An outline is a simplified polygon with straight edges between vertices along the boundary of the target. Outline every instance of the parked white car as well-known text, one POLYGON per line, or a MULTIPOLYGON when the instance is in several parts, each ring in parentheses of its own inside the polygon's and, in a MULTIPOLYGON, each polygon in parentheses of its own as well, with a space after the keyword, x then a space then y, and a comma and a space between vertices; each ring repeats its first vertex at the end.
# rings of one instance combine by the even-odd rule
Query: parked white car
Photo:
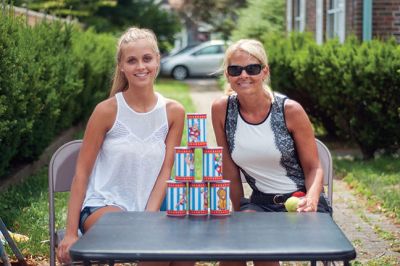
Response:
POLYGON ((208 76, 217 74, 221 67, 226 46, 224 41, 215 40, 211 41, 208 41, 191 48, 183 50, 175 54, 161 58, 161 67, 160 74, 166 76, 171 76, 178 80, 182 80, 188 77, 201 76, 208 76))

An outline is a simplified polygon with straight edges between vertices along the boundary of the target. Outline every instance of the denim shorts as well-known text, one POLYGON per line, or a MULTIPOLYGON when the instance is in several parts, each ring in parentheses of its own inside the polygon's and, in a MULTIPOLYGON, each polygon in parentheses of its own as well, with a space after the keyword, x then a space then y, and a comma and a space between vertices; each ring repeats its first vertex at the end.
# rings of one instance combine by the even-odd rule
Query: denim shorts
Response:
MULTIPOLYGON (((240 201, 240 210, 242 211, 247 210, 251 210, 259 212, 286 212, 285 206, 282 204, 269 204, 258 202, 254 202, 253 203, 251 199, 243 198, 240 201)), ((321 195, 318 203, 317 212, 326 213, 330 213, 332 216, 332 209, 328 204, 323 193, 321 195)))
POLYGON ((87 206, 83 208, 80 214, 79 225, 79 229, 83 235, 84 232, 85 234, 84 229, 84 224, 88 217, 96 211, 101 208, 106 206, 93 207, 87 206))

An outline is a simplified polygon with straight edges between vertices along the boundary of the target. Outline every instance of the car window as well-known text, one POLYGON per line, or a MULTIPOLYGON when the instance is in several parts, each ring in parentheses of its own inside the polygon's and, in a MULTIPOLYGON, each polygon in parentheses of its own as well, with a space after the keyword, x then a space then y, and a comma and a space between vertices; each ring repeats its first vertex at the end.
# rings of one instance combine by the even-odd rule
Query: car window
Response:
POLYGON ((223 46, 219 45, 214 45, 210 46, 203 48, 198 51, 193 54, 195 55, 204 55, 219 54, 224 53, 223 48, 223 46))
POLYGON ((181 54, 191 49, 197 45, 189 45, 183 48, 182 49, 170 54, 170 56, 175 55, 181 54))

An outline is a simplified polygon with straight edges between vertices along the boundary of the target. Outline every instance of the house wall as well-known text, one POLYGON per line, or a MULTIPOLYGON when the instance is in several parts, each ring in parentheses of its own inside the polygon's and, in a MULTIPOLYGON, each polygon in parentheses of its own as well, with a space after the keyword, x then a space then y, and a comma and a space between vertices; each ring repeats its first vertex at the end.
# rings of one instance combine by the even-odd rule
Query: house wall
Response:
POLYGON ((316 1, 306 1, 306 31, 313 32, 315 33, 316 31, 316 1))
POLYGON ((346 36, 353 35, 355 35, 358 39, 362 39, 362 31, 363 25, 362 27, 363 19, 363 0, 350 0, 352 1, 347 0, 346 3, 346 36))
MULTIPOLYGON (((396 38, 398 43, 400 43, 400 0, 373 0, 372 15, 372 37, 377 38, 386 39, 392 36, 396 38)), ((363 33, 363 0, 346 0, 345 13, 345 30, 346 36, 354 35, 361 40, 363 33)), ((314 33, 316 32, 316 0, 306 0, 306 25, 305 30, 314 33)), ((324 36, 326 29, 326 20, 327 16, 326 12, 328 9, 330 0, 323 0, 323 22, 324 36)), ((293 0, 288 0, 292 2, 292 8, 293 12, 292 21, 293 23, 292 28, 294 31, 295 19, 295 15, 298 7, 296 6, 297 1, 293 0)))
POLYGON ((400 0, 373 0, 373 11, 372 18, 373 16, 372 27, 372 34, 374 38, 379 38, 386 39, 393 36, 397 39, 397 42, 400 42, 400 0))

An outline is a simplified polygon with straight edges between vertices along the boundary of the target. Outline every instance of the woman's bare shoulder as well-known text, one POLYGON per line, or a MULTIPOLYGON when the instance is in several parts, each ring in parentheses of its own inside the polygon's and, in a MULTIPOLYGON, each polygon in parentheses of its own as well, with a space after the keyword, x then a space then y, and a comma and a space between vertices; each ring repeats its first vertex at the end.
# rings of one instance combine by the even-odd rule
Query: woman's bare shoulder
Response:
POLYGON ((284 109, 285 107, 285 115, 288 116, 293 116, 297 115, 301 113, 305 113, 305 111, 301 105, 301 104, 296 101, 291 99, 287 99, 285 102, 284 109))
POLYGON ((92 119, 94 120, 96 124, 101 125, 107 130, 111 128, 116 118, 117 110, 117 102, 115 97, 113 97, 105 100, 97 104, 92 114, 91 120, 92 119))
POLYGON ((212 110, 214 111, 218 111, 225 110, 227 105, 228 97, 229 96, 223 96, 213 101, 212 106, 212 110))
POLYGON ((173 112, 184 113, 185 111, 184 106, 179 102, 175 100, 169 98, 165 98, 166 104, 167 113, 168 112, 173 112))
POLYGON ((117 111, 117 102, 115 97, 112 97, 102 101, 96 105, 94 112, 96 112, 102 115, 115 115, 117 111))
POLYGON ((288 130, 293 133, 297 131, 300 132, 306 128, 309 128, 311 124, 307 114, 301 105, 301 104, 293 100, 286 100, 285 103, 285 111, 284 109, 286 123, 288 130))

